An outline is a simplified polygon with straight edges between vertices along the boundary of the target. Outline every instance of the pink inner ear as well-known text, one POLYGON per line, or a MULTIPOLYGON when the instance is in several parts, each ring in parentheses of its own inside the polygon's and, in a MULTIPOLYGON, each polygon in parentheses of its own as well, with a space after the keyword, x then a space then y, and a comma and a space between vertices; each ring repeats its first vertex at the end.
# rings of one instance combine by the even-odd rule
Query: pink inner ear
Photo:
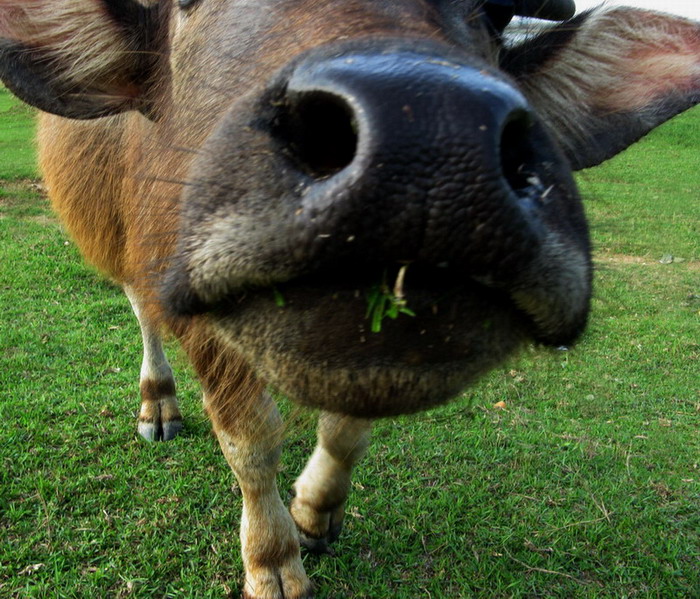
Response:
POLYGON ((628 111, 642 108, 675 93, 686 93, 700 89, 700 30, 696 25, 685 22, 670 21, 674 26, 665 33, 663 43, 633 45, 632 51, 625 57, 615 59, 621 63, 621 69, 625 74, 617 88, 605 90, 605 94, 600 99, 600 105, 611 111, 628 111))
POLYGON ((650 53, 645 56, 636 56, 634 67, 628 71, 625 81, 616 90, 608 90, 608 95, 602 100, 605 107, 615 111, 640 109, 650 104, 674 93, 686 93, 694 89, 700 88, 700 62, 697 54, 674 54, 650 53))

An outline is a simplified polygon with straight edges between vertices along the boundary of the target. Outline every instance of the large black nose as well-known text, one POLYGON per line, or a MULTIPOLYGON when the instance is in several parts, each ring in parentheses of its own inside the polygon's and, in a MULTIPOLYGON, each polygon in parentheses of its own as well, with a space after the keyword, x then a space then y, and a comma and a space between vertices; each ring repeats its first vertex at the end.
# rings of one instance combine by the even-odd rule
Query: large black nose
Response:
POLYGON ((288 83, 286 96, 287 112, 282 118, 282 129, 291 144, 301 167, 313 176, 323 178, 350 166, 358 159, 362 166, 371 167, 373 157, 383 160, 400 158, 404 162, 422 156, 426 163, 443 144, 449 144, 456 151, 464 150, 454 146, 469 138, 468 145, 481 148, 483 155, 497 160, 494 152, 505 144, 500 143, 504 136, 525 132, 531 117, 528 103, 521 93, 485 71, 417 53, 405 51, 382 54, 352 54, 321 61, 309 61, 297 66, 288 83))
POLYGON ((294 248, 302 257, 319 256, 321 260, 358 259, 355 247, 372 260, 422 262, 467 268, 472 275, 505 273, 531 257, 540 236, 534 205, 547 191, 543 165, 553 157, 542 152, 540 134, 526 99, 517 89, 489 70, 452 61, 436 55, 404 48, 375 52, 348 52, 335 56, 309 59, 297 64, 289 77, 276 131, 291 162, 307 177, 298 216, 303 234, 294 248))

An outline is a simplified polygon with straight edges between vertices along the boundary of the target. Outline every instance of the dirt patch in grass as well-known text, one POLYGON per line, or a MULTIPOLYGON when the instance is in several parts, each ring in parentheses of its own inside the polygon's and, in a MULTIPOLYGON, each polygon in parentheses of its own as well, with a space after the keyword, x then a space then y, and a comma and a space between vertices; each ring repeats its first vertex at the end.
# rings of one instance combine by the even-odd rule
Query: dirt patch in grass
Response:
POLYGON ((44 225, 57 225, 58 220, 50 208, 46 190, 41 181, 36 179, 22 179, 20 180, 4 181, 0 182, 0 218, 13 217, 26 222, 33 222, 44 225))
POLYGON ((6 195, 11 196, 15 195, 24 196, 28 194, 36 194, 42 197, 47 197, 47 193, 42 181, 39 179, 16 179, 18 180, 0 181, 0 190, 2 191, 2 195, 0 195, 0 201, 7 199, 6 195))
POLYGON ((672 257, 662 256, 656 258, 619 254, 603 254, 594 256, 595 263, 600 266, 608 264, 619 265, 623 265, 636 264, 644 266, 652 266, 656 267, 665 266, 682 266, 693 271, 700 271, 700 261, 694 260, 688 260, 681 257, 670 256, 672 257))

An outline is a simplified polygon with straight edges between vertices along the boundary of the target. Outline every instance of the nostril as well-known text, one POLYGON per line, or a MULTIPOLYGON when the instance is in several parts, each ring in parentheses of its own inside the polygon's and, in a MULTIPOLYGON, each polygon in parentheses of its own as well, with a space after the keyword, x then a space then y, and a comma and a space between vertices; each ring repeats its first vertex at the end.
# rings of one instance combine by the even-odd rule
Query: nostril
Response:
POLYGON ((283 106, 276 127, 275 134, 282 143, 286 154, 293 160, 302 171, 316 178, 325 178, 333 175, 351 164, 356 154, 358 141, 357 123, 351 108, 341 97, 324 91, 308 91, 291 95, 283 106))
POLYGON ((532 119, 529 112, 525 110, 517 110, 511 114, 501 133, 500 146, 500 155, 502 174, 510 187, 517 193, 532 188, 536 183, 536 173, 532 167, 536 161, 536 155, 532 139, 532 119))

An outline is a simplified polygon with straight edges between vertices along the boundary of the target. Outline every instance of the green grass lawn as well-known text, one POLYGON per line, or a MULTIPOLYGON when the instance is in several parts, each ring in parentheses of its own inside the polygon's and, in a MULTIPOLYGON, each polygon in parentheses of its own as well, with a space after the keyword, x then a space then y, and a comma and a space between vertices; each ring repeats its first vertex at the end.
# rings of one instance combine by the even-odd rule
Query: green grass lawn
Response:
POLYGON ((36 170, 32 135, 28 133, 33 129, 34 110, 19 102, 6 90, 0 84, 0 115, 2 126, 0 133, 0 181, 21 178, 37 177, 36 170))
MULTIPOLYGON (((317 585, 319 598, 499 598, 700 597, 700 126, 698 108, 669 123, 639 145, 603 166, 580 174, 596 247, 596 287, 590 328, 576 347, 567 351, 530 347, 447 407, 422 415, 378 422, 371 450, 355 475, 347 525, 332 557, 305 556, 305 566, 317 585)), ((123 294, 82 265, 77 252, 52 216, 34 178, 29 113, 0 91, 0 540, 0 598, 109 597, 188 598, 237 596, 242 574, 238 537, 241 498, 201 409, 199 389, 182 357, 174 358, 185 421, 184 433, 170 444, 146 444, 136 434, 141 336, 123 294)), ((295 415, 286 448, 279 488, 288 490, 314 445, 312 418, 295 415)))

